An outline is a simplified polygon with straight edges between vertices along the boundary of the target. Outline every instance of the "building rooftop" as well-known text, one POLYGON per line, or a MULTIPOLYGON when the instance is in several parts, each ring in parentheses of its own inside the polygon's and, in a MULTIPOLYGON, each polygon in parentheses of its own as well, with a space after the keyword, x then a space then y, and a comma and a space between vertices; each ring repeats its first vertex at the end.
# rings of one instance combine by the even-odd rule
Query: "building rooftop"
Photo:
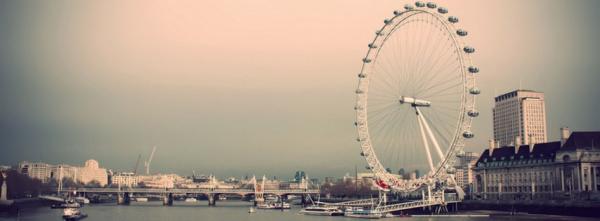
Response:
POLYGON ((495 97, 495 101, 498 102, 498 101, 513 97, 517 96, 517 93, 520 92, 527 92, 540 93, 544 93, 542 92, 526 89, 519 89, 517 90, 511 91, 497 96, 495 97))
POLYGON ((477 161, 477 163, 484 162, 498 162, 518 160, 539 159, 545 159, 553 161, 557 151, 565 150, 588 149, 600 150, 600 131, 597 132, 573 132, 562 147, 560 141, 535 144, 531 153, 529 145, 522 145, 518 147, 518 151, 515 151, 515 146, 506 146, 493 149, 492 155, 489 154, 490 150, 488 149, 484 150, 477 161))
POLYGON ((563 149, 567 150, 582 149, 600 149, 600 131, 596 132, 573 132, 569 137, 563 146, 563 149))
POLYGON ((516 152, 514 146, 506 146, 494 149, 491 157, 489 154, 490 149, 486 149, 481 155, 477 162, 477 163, 484 162, 489 162, 510 161, 517 160, 540 159, 554 159, 555 154, 560 148, 560 141, 555 141, 557 142, 552 142, 535 144, 532 152, 529 151, 530 148, 529 145, 521 145, 516 152))

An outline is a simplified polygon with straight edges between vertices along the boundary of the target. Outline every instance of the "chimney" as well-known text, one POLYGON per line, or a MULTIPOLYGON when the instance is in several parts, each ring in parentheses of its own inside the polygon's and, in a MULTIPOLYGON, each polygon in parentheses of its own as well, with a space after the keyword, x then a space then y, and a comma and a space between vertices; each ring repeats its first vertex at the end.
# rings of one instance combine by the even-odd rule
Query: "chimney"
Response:
POLYGON ((495 148, 495 143, 494 139, 490 139, 489 142, 489 156, 492 156, 493 152, 493 151, 495 148))
POLYGON ((529 145, 528 143, 530 153, 534 151, 533 150, 535 143, 535 136, 534 138, 533 134, 529 134, 529 145))
POLYGON ((571 133, 569 128, 567 127, 562 127, 560 128, 561 136, 561 148, 564 145, 570 136, 570 132, 571 133))
POLYGON ((520 136, 516 136, 514 142, 515 154, 518 153, 519 149, 521 145, 521 138, 520 136))

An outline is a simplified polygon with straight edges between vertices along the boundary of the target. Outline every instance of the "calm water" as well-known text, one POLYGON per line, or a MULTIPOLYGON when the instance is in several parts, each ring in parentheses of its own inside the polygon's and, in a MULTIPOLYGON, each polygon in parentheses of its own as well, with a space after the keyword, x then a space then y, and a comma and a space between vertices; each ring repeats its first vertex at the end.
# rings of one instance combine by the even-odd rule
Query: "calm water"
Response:
MULTIPOLYGON (((283 211, 275 210, 257 210, 256 213, 249 214, 248 209, 251 203, 236 201, 219 201, 216 207, 208 207, 206 201, 200 201, 196 203, 175 202, 175 205, 171 207, 162 206, 161 202, 136 203, 134 202, 128 206, 117 206, 113 204, 96 204, 85 207, 81 210, 89 215, 84 221, 104 221, 113 220, 146 221, 182 220, 207 221, 238 221, 245 220, 268 221, 336 221, 361 220, 352 218, 338 217, 310 216, 298 214, 299 206, 295 206, 290 210, 283 211)), ((439 217, 435 218, 427 217, 393 218, 386 218, 380 220, 393 220, 410 221, 423 220, 440 221, 445 220, 454 221, 478 221, 483 220, 490 221, 507 221, 511 220, 518 221, 538 221, 542 220, 555 221, 580 220, 595 220, 570 217, 546 216, 538 216, 526 215, 524 216, 495 216, 488 218, 439 217)), ((62 210, 58 209, 42 208, 24 210, 19 220, 15 217, 0 217, 0 221, 16 220, 31 221, 49 221, 53 220, 60 221, 62 210)))

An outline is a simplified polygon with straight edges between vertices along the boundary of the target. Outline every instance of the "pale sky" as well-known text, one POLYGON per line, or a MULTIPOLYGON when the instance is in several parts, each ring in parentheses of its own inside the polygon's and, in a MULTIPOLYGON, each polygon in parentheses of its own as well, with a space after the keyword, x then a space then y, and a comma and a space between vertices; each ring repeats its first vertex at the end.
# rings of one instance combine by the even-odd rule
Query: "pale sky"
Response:
MULTIPOLYGON (((310 177, 339 176, 367 165, 361 157, 354 126, 354 92, 362 59, 375 32, 395 10, 412 1, 333 0, 329 1, 279 1, 275 0, 237 1, 179 1, 175 3, 160 1, 18 1, 0 1, 0 164, 15 164, 23 160, 80 165, 89 158, 97 159, 101 166, 123 171, 132 169, 139 153, 147 156, 154 145, 158 147, 152 167, 154 172, 173 172, 188 175, 193 171, 220 176, 252 174, 291 177, 296 170, 305 170, 310 177)), ((600 130, 600 120, 597 113, 600 108, 600 61, 599 1, 470 1, 437 1, 460 19, 459 26, 469 30, 468 43, 478 49, 472 59, 481 69, 477 82, 482 91, 476 102, 481 114, 472 127, 476 137, 467 144, 467 150, 481 151, 492 136, 491 110, 494 96, 520 87, 545 92, 550 140, 557 140, 559 127, 568 126, 574 130, 600 130)))

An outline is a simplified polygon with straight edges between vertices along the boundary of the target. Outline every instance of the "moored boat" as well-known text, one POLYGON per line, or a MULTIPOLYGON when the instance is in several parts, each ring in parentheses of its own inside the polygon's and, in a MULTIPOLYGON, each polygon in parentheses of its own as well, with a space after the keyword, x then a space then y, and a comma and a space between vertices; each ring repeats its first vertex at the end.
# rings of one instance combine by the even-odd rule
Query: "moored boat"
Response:
POLYGON ((81 197, 82 196, 78 197, 74 197, 74 199, 77 203, 84 204, 89 204, 90 202, 90 200, 85 197, 81 197))
POLYGON ((340 209, 337 207, 330 207, 314 206, 310 206, 301 210, 299 213, 307 215, 311 215, 330 216, 343 216, 344 212, 340 209))
POLYGON ((258 209, 290 209, 291 207, 289 203, 283 202, 264 202, 266 203, 259 204, 255 207, 258 209))
POLYGON ((256 207, 258 209, 274 209, 274 205, 270 203, 263 203, 261 204, 257 204, 256 207))
POLYGON ((148 202, 148 198, 146 197, 136 197, 135 200, 137 202, 148 202))
POLYGON ((186 198, 184 202, 189 203, 197 202, 197 199, 192 197, 187 197, 189 198, 186 198))
POLYGON ((52 209, 56 209, 73 208, 79 208, 82 206, 79 203, 71 199, 67 200, 66 199, 64 203, 56 204, 52 204, 51 207, 52 209))
POLYGON ((385 214, 379 211, 367 209, 359 208, 349 208, 344 212, 344 216, 356 218, 376 219, 382 218, 385 214))

